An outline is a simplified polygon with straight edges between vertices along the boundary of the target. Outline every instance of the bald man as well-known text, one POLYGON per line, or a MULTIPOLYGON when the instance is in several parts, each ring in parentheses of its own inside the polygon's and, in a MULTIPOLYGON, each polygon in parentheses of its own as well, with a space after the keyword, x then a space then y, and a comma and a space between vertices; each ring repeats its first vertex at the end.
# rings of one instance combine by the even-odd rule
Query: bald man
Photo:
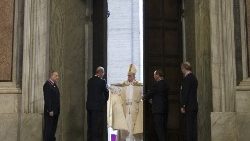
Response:
POLYGON ((86 104, 87 112, 88 132, 88 141, 102 141, 103 139, 104 125, 103 127, 105 121, 104 117, 106 116, 105 110, 109 96, 109 92, 108 90, 106 81, 103 77, 105 73, 105 71, 103 67, 98 67, 96 70, 96 74, 91 78, 88 80, 87 89, 88 93, 87 94, 87 100, 86 104))

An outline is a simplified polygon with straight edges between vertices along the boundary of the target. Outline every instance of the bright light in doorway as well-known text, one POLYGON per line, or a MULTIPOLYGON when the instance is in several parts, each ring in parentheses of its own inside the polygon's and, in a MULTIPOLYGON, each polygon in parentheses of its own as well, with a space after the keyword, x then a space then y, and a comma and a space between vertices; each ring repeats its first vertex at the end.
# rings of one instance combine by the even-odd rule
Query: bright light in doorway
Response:
POLYGON ((108 6, 110 14, 108 21, 108 42, 107 67, 108 65, 107 72, 107 79, 109 84, 117 83, 121 83, 127 79, 127 74, 129 66, 132 63, 137 66, 137 70, 136 79, 143 82, 143 0, 108 0, 108 6))
POLYGON ((141 70, 140 75, 140 79, 142 83, 143 81, 143 0, 139 0, 139 14, 140 28, 140 53, 141 51, 140 56, 140 63, 142 67, 141 66, 140 72, 141 70))
MULTIPOLYGON (((143 0, 108 0, 108 6, 110 14, 108 21, 108 42, 107 67, 108 65, 107 72, 107 79, 109 84, 121 83, 127 79, 127 74, 129 67, 131 63, 135 64, 137 66, 137 70, 136 79, 143 83, 143 0)), ((108 141, 118 141, 117 137, 119 131, 114 130, 110 127, 108 130, 108 141)))

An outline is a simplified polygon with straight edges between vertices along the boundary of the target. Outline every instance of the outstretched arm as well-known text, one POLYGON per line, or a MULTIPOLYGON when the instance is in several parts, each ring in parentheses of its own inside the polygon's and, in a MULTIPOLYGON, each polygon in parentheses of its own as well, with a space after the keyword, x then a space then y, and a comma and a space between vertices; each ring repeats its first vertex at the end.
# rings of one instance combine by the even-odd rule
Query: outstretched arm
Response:
POLYGON ((107 102, 109 98, 109 93, 108 86, 106 82, 106 80, 104 80, 103 83, 103 87, 104 95, 106 99, 107 102))
POLYGON ((156 94, 157 89, 155 85, 151 87, 153 88, 152 89, 148 91, 145 93, 144 92, 143 99, 144 100, 148 100, 152 98, 154 94, 155 92, 156 94))

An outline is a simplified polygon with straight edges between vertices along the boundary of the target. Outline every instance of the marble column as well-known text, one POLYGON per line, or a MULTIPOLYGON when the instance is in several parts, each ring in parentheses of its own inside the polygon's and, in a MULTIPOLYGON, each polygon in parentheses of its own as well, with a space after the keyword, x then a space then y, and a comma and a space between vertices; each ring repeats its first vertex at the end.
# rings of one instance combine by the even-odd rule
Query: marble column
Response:
POLYGON ((44 104, 43 95, 43 85, 45 81, 48 77, 49 57, 49 20, 50 0, 24 0, 24 17, 23 50, 23 62, 22 85, 22 105, 21 117, 19 121, 20 127, 20 133, 19 137, 18 137, 20 141, 35 141, 33 140, 42 141, 42 124, 43 102, 44 104))
POLYGON ((212 89, 211 74, 211 61, 210 59, 211 55, 210 44, 211 46, 210 40, 211 42, 210 35, 210 29, 209 8, 209 1, 211 0, 194 0, 195 12, 194 10, 195 32, 195 50, 194 48, 195 56, 195 62, 192 58, 191 60, 196 63, 195 64, 194 66, 196 75, 198 80, 198 101, 199 105, 198 120, 198 140, 203 141, 211 141, 211 132, 210 120, 211 122, 210 114, 212 110, 212 94, 211 87, 212 89))
POLYGON ((240 25, 236 25, 239 26, 240 26, 241 31, 241 45, 242 55, 241 59, 242 63, 242 68, 240 68, 243 72, 242 76, 243 80, 241 81, 237 87, 236 94, 236 107, 235 105, 236 112, 250 112, 249 103, 250 105, 250 80, 248 76, 248 55, 247 36, 247 27, 246 10, 246 1, 244 0, 237 0, 239 4, 240 25))
POLYGON ((248 42, 247 35, 246 6, 246 1, 244 0, 239 0, 240 12, 240 19, 241 23, 240 24, 241 32, 241 36, 242 56, 242 61, 243 79, 237 87, 236 96, 235 101, 236 99, 236 104, 235 108, 237 113, 236 120, 237 126, 238 140, 241 141, 248 141, 250 137, 249 131, 250 123, 250 97, 250 80, 248 74, 248 68, 249 70, 248 61, 248 55, 249 57, 248 51, 247 40, 248 42))
MULTIPOLYGON (((248 61, 249 57, 248 51, 249 51, 247 43, 248 43, 247 34, 247 22, 246 11, 247 13, 246 5, 246 1, 244 0, 237 0, 239 1, 240 17, 240 25, 239 25, 241 29, 241 40, 242 58, 242 68, 241 68, 243 72, 243 76, 242 77, 243 79, 237 87, 237 90, 240 91, 250 91, 250 79, 248 73, 249 65, 248 67, 249 62, 248 61)), ((237 100, 236 103, 237 105, 237 100)))
POLYGON ((247 46, 248 48, 247 43, 247 32, 246 21, 247 23, 246 14, 246 7, 245 2, 247 1, 243 0, 237 0, 239 1, 240 11, 240 22, 241 34, 241 38, 242 54, 242 63, 243 77, 242 75, 243 80, 248 78, 248 67, 249 69, 248 62, 248 51, 247 46))
POLYGON ((237 141, 237 113, 235 113, 235 106, 236 84, 236 65, 235 46, 234 9, 234 0, 210 0, 210 18, 211 40, 211 65, 212 81, 213 103, 213 111, 211 114, 211 141, 237 141))
POLYGON ((43 90, 42 88, 44 83, 48 76, 49 56, 48 52, 49 46, 49 10, 50 6, 49 4, 50 0, 25 0, 24 8, 24 35, 23 58, 23 79, 22 83, 23 97, 23 107, 24 113, 43 113, 43 90))
POLYGON ((211 27, 211 59, 212 75, 213 97, 213 112, 231 112, 235 111, 235 95, 236 79, 235 56, 234 28, 233 0, 210 0, 210 17, 211 23, 210 21, 211 27))

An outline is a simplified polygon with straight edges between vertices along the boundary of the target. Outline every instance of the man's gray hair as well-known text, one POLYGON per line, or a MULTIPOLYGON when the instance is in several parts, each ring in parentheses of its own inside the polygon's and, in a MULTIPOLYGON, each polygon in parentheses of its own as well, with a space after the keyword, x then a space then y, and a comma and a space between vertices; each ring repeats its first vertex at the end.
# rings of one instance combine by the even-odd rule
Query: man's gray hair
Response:
POLYGON ((190 62, 186 61, 182 63, 184 64, 191 67, 191 66, 190 62))
POLYGON ((191 72, 192 68, 190 63, 186 61, 187 62, 183 62, 182 65, 186 70, 190 70, 191 72))
POLYGON ((58 71, 54 70, 50 70, 50 75, 51 77, 54 73, 58 73, 58 71))
POLYGON ((101 66, 99 66, 98 68, 97 66, 96 73, 103 72, 104 72, 104 68, 101 66))

